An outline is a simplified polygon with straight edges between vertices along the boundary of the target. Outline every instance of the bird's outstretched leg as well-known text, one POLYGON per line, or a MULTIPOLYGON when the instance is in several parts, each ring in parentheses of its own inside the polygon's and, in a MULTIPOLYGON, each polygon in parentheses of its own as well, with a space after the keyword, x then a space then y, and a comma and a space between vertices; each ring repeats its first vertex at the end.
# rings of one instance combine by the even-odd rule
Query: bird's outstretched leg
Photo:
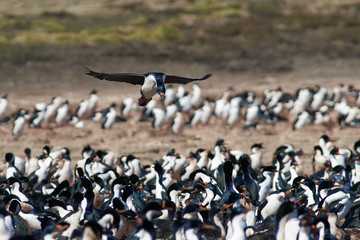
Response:
POLYGON ((151 98, 145 98, 141 90, 140 89, 141 96, 138 100, 138 105, 141 106, 145 106, 153 99, 151 98))

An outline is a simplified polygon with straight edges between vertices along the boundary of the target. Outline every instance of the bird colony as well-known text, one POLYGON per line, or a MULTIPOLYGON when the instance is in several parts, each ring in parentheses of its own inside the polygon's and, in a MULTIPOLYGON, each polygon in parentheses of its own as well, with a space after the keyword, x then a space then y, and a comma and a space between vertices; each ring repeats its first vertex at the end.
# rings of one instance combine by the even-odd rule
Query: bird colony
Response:
MULTIPOLYGON (((138 158, 131 154, 118 156, 113 152, 85 147, 80 155, 71 157, 67 147, 52 152, 48 145, 36 150, 36 158, 29 147, 24 152, 6 153, 0 168, 0 239, 82 239, 87 240, 110 239, 189 239, 222 239, 231 240, 254 239, 349 239, 349 232, 360 227, 360 140, 347 148, 337 148, 329 136, 323 135, 318 140, 314 139, 313 172, 311 176, 303 174, 303 152, 289 143, 270 150, 273 160, 271 165, 263 165, 262 160, 263 148, 262 143, 254 143, 249 150, 233 149, 220 139, 206 149, 195 149, 189 153, 180 153, 171 148, 161 159, 153 159, 153 164, 144 166, 138 158)), ((170 129, 174 135, 182 135, 184 127, 195 128, 203 125, 222 124, 232 128, 258 129, 267 124, 275 124, 279 121, 288 121, 296 131, 308 124, 319 124, 328 126, 353 127, 359 126, 360 91, 351 86, 340 85, 332 89, 320 87, 298 89, 295 94, 284 92, 281 88, 265 90, 261 95, 250 91, 237 92, 232 88, 227 89, 218 99, 203 95, 199 83, 193 83, 191 92, 186 91, 183 84, 206 80, 211 74, 198 79, 187 78, 159 73, 137 74, 111 74, 94 72, 88 69, 88 74, 102 80, 126 82, 141 85, 139 102, 131 98, 123 99, 119 108, 115 102, 102 111, 98 109, 99 98, 96 90, 78 104, 70 106, 70 101, 58 96, 53 98, 50 103, 35 103, 33 111, 21 108, 13 113, 7 113, 8 95, 0 97, 0 123, 12 127, 13 140, 18 140, 27 128, 63 127, 68 124, 81 130, 90 121, 97 121, 104 130, 140 115, 138 121, 151 122, 154 129, 170 129), (166 91, 164 83, 178 83, 177 91, 172 85, 168 85, 166 91), (157 93, 160 97, 160 101, 152 99, 157 93)))
POLYGON ((179 153, 175 149, 171 149, 151 165, 143 166, 141 160, 131 154, 118 156, 113 152, 92 149, 90 145, 83 148, 82 153, 72 155, 66 147, 52 152, 48 146, 35 150, 39 155, 35 157, 31 149, 26 148, 23 153, 6 153, 4 157, 6 161, 1 168, 0 236, 2 240, 12 239, 147 239, 225 239, 229 240, 258 239, 349 239, 349 231, 359 227, 360 193, 360 140, 347 148, 337 148, 329 136, 323 135, 318 140, 314 139, 313 166, 313 174, 309 176, 304 175, 302 163, 304 159, 301 151, 290 144, 280 146, 276 149, 266 149, 273 152, 273 160, 271 165, 264 166, 262 162, 263 147, 261 143, 254 143, 250 150, 231 149, 223 139, 219 139, 207 149, 195 149, 189 153, 179 153), (77 165, 72 169, 70 163, 75 160, 77 165))
MULTIPOLYGON (((150 121, 154 129, 167 129, 176 135, 182 135, 184 128, 195 128, 202 125, 221 124, 234 128, 259 129, 262 125, 271 124, 281 121, 289 121, 294 131, 310 124, 316 125, 348 127, 358 127, 360 123, 360 91, 351 86, 340 85, 332 89, 317 86, 310 88, 299 89, 294 93, 284 92, 281 88, 275 89, 266 89, 260 95, 250 91, 236 92, 231 86, 217 99, 210 96, 202 96, 202 91, 198 83, 193 83, 191 91, 186 91, 183 85, 179 84, 176 90, 172 85, 168 86, 166 92, 159 101, 148 99, 146 105, 140 107, 133 98, 124 98, 120 104, 112 103, 109 107, 102 110, 97 109, 99 98, 96 90, 92 91, 89 97, 76 104, 70 106, 70 102, 59 96, 53 98, 49 104, 43 103, 36 103, 33 110, 21 108, 12 113, 7 112, 8 100, 8 95, 6 94, 0 98, 0 124, 11 126, 13 138, 17 140, 23 133, 26 128, 59 127, 70 125, 76 128, 82 128, 90 121, 98 121, 102 129, 110 129, 115 124, 119 124, 140 115, 137 121, 150 121)), ((138 101, 145 101, 142 96, 138 101)))

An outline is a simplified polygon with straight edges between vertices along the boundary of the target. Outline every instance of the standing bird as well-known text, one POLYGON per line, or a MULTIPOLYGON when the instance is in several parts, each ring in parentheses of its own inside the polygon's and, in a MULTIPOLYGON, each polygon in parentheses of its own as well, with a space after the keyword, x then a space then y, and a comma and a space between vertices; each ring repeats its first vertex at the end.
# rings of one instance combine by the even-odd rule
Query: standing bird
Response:
POLYGON ((0 120, 6 111, 8 104, 7 98, 7 94, 3 95, 0 99, 0 120))
POLYGON ((192 87, 193 90, 191 94, 191 102, 193 106, 198 106, 200 102, 201 96, 201 92, 202 92, 200 87, 199 87, 197 83, 194 83, 192 87))
POLYGON ((136 104, 132 98, 126 98, 122 101, 121 106, 121 116, 122 118, 127 120, 130 116, 131 115, 130 113, 131 111, 136 109, 136 104))
POLYGON ((231 129, 235 123, 239 120, 241 108, 240 110, 241 104, 242 99, 239 97, 234 97, 236 98, 232 98, 229 105, 229 108, 227 120, 227 124, 231 129))
POLYGON ((38 163, 38 159, 34 157, 31 156, 31 150, 30 148, 26 148, 24 151, 25 155, 25 170, 26 176, 30 175, 33 171, 37 170, 39 166, 38 163))
POLYGON ((154 108, 151 113, 152 118, 153 116, 152 123, 153 128, 157 129, 161 129, 164 123, 166 115, 165 111, 159 108, 154 108))
POLYGON ((258 128, 259 125, 258 125, 261 115, 262 117, 262 113, 260 107, 261 106, 255 105, 251 105, 247 110, 245 116, 245 128, 249 129, 258 128))
POLYGON ((52 121, 55 117, 57 110, 61 105, 62 99, 59 97, 54 97, 51 101, 51 103, 47 105, 44 117, 44 122, 48 123, 52 121))
POLYGON ((295 119, 294 123, 293 124, 293 130, 299 129, 303 127, 304 125, 310 121, 310 116, 309 112, 305 111, 301 112, 303 113, 299 113, 295 119))
POLYGON ((27 113, 28 112, 19 111, 19 113, 16 117, 13 124, 12 133, 14 140, 16 140, 22 135, 25 123, 25 116, 27 113))
POLYGON ((11 177, 19 178, 23 176, 23 174, 15 165, 15 157, 13 153, 9 152, 10 153, 6 153, 5 158, 5 159, 8 164, 8 166, 6 172, 6 177, 7 179, 11 177))
POLYGON ((117 114, 115 109, 116 105, 115 103, 112 103, 110 107, 104 110, 103 109, 102 116, 102 128, 105 129, 110 129, 115 121, 116 117, 117 114))
POLYGON ((163 73, 155 72, 143 74, 125 73, 109 73, 95 72, 87 68, 85 68, 89 71, 85 74, 92 76, 101 80, 115 81, 120 82, 125 82, 136 85, 142 85, 140 90, 141 96, 138 101, 139 106, 145 106, 152 98, 157 92, 162 98, 165 94, 165 83, 174 83, 185 84, 190 82, 197 81, 205 80, 211 76, 211 74, 208 74, 199 79, 195 79, 177 76, 171 75, 166 75, 163 73))
POLYGON ((67 99, 63 104, 62 106, 57 109, 57 113, 55 119, 56 125, 59 126, 63 126, 65 124, 68 117, 68 113, 69 109, 68 105, 69 103, 67 99))
POLYGON ((29 121, 29 127, 32 128, 39 128, 41 127, 41 123, 43 120, 45 115, 46 109, 46 104, 44 103, 37 103, 35 106, 35 108, 32 116, 29 121))
POLYGON ((251 150, 252 154, 250 156, 251 162, 251 168, 255 170, 259 170, 262 164, 262 154, 261 150, 263 147, 262 148, 262 143, 257 143, 252 145, 251 150))
POLYGON ((83 100, 80 102, 75 114, 77 118, 79 118, 80 119, 85 117, 87 113, 88 104, 89 104, 88 100, 83 100))
POLYGON ((174 86, 170 85, 167 87, 167 91, 165 95, 164 102, 163 101, 164 105, 164 106, 168 106, 172 104, 176 101, 177 97, 173 87, 174 86))
POLYGON ((194 127, 200 123, 202 114, 203 113, 202 109, 197 109, 197 111, 196 109, 190 117, 190 126, 193 127, 194 127))
POLYGON ((90 94, 88 101, 87 108, 87 116, 91 116, 94 112, 96 107, 97 107, 98 98, 97 94, 97 90, 93 90, 90 94))
POLYGON ((173 134, 177 135, 181 135, 184 127, 185 125, 185 120, 183 115, 182 112, 178 112, 177 111, 176 116, 172 124, 172 130, 173 134))
POLYGON ((203 125, 204 124, 207 125, 210 121, 211 115, 212 117, 213 107, 211 105, 211 100, 209 98, 205 98, 202 109, 201 121, 203 125))
POLYGON ((94 114, 95 108, 96 108, 98 99, 97 92, 98 91, 94 90, 90 93, 90 95, 88 99, 85 99, 80 102, 75 114, 77 118, 81 119, 85 119, 94 114))

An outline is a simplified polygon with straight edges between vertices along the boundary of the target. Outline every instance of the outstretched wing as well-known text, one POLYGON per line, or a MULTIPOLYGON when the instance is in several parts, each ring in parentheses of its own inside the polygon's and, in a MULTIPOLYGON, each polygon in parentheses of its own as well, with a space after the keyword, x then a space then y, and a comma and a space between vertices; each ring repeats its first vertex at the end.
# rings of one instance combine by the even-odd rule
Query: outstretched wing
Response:
POLYGON ((184 84, 195 81, 200 81, 205 80, 212 76, 212 74, 206 74, 206 75, 199 79, 188 78, 184 77, 170 75, 166 75, 165 82, 166 83, 173 83, 184 84))
POLYGON ((124 82, 129 83, 135 85, 142 85, 144 82, 144 76, 143 74, 123 73, 110 73, 96 72, 89 69, 85 67, 88 72, 84 73, 86 74, 94 77, 101 80, 115 81, 120 82, 124 82))

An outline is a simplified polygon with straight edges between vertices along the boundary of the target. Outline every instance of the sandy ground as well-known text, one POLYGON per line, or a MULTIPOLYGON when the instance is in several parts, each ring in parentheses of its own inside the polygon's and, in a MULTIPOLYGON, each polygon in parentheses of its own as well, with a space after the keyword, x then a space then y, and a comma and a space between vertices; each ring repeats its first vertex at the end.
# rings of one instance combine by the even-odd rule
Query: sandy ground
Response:
MULTIPOLYGON (((89 144, 95 149, 109 150, 121 155, 132 153, 140 159, 144 165, 157 160, 171 148, 175 148, 177 152, 185 155, 200 148, 212 150, 217 138, 224 138, 230 149, 239 149, 249 153, 251 144, 263 142, 264 150, 263 160, 266 165, 271 162, 273 153, 278 146, 288 143, 293 144, 296 150, 302 149, 304 153, 303 158, 305 173, 310 174, 313 149, 321 135, 325 133, 336 139, 335 145, 340 148, 347 147, 352 149, 353 143, 359 139, 359 128, 339 128, 335 122, 330 126, 307 126, 297 131, 293 131, 289 122, 281 122, 274 124, 262 124, 261 130, 243 130, 243 120, 232 129, 227 128, 220 119, 212 118, 209 125, 194 128, 186 127, 182 136, 174 136, 167 125, 161 130, 153 130, 150 122, 138 122, 140 111, 133 111, 131 118, 126 122, 115 123, 111 130, 101 130, 100 123, 87 120, 83 129, 77 129, 71 126, 57 127, 51 124, 40 129, 31 129, 26 126, 22 137, 15 142, 11 136, 11 125, 0 126, 0 156, 4 156, 6 152, 13 151, 16 155, 23 156, 23 151, 27 146, 32 149, 35 156, 39 155, 43 146, 47 143, 53 151, 67 146, 71 151, 71 156, 74 162, 81 158, 81 151, 84 146, 89 144)), ((210 80, 199 84, 203 91, 202 96, 220 97, 223 91, 232 85, 238 93, 249 89, 259 95, 265 88, 275 88, 280 86, 287 92, 295 92, 296 88, 311 87, 317 84, 330 89, 340 83, 353 84, 357 88, 359 71, 356 67, 357 61, 326 62, 318 61, 316 68, 305 61, 297 61, 296 70, 288 73, 233 73, 217 71, 210 80)), ((97 89, 99 97, 98 109, 102 109, 114 102, 120 105, 122 99, 129 97, 138 98, 139 90, 137 86, 99 81, 83 74, 84 70, 78 66, 64 66, 69 67, 70 75, 76 80, 64 82, 51 82, 43 84, 5 83, 6 89, 0 89, 0 94, 7 92, 9 96, 9 107, 7 113, 12 113, 21 107, 32 110, 36 102, 44 102, 49 103, 52 97, 59 96, 69 100, 71 109, 75 110, 80 101, 88 97, 89 92, 93 89, 97 89)), ((121 70, 118 65, 123 64, 126 71, 136 62, 126 61, 122 59, 107 59, 107 64, 96 62, 88 65, 96 70, 112 72, 121 70)), ((165 63, 160 67, 170 73, 179 74, 187 68, 184 64, 165 63)), ((203 65, 189 66, 187 76, 199 76, 211 71, 203 65)), ((43 77, 50 79, 59 74, 58 70, 51 70, 43 66, 43 77)), ((30 65, 24 67, 19 75, 30 74, 39 66, 30 65)), ((154 62, 147 65, 136 65, 140 72, 145 72, 149 68, 154 67, 154 62)), ((190 83, 185 89, 191 90, 190 83)), ((155 99, 160 100, 157 95, 155 99)))

